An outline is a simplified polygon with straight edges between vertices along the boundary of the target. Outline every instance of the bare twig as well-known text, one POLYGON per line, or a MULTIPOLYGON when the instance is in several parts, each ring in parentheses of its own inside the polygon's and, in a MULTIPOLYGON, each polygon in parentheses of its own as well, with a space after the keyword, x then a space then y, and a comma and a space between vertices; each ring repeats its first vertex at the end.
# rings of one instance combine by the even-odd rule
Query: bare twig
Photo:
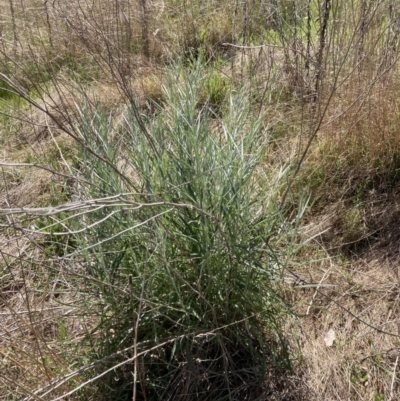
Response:
POLYGON ((390 399, 388 400, 392 400, 393 399, 393 395, 394 385, 396 377, 396 371, 398 364, 399 359, 399 355, 397 355, 393 370, 391 385, 390 390, 390 399))

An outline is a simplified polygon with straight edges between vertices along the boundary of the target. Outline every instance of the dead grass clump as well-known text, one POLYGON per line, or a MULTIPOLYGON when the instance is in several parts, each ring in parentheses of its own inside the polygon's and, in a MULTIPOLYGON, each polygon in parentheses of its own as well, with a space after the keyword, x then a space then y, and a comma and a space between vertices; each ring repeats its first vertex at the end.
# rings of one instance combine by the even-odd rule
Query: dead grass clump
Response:
POLYGON ((389 184, 394 172, 399 167, 400 139, 398 133, 400 126, 399 112, 396 103, 399 89, 397 73, 393 73, 375 84, 368 93, 362 94, 357 89, 358 83, 354 82, 346 88, 344 92, 339 91, 336 97, 337 115, 332 117, 333 121, 322 131, 320 138, 321 154, 336 156, 340 161, 340 168, 342 172, 346 172, 351 176, 351 170, 361 168, 365 170, 371 180, 374 175, 389 184))
POLYGON ((36 172, 33 174, 26 175, 22 181, 18 183, 13 187, 5 187, 0 194, 0 203, 1 207, 22 207, 31 206, 34 204, 45 200, 48 196, 49 187, 52 181, 52 174, 49 172, 43 171, 40 173, 36 172))
MULTIPOLYGON (((188 58, 197 57, 199 53, 205 54, 208 60, 215 59, 228 53, 228 49, 222 45, 226 42, 233 43, 236 34, 231 15, 227 11, 226 7, 230 7, 229 1, 224 7, 219 7, 211 2, 194 3, 167 5, 164 11, 164 22, 159 28, 161 41, 169 44, 170 51, 174 54, 179 57, 183 55, 188 58)), ((236 25, 236 30, 240 26, 236 25)))
POLYGON ((150 65, 141 67, 132 79, 132 89, 135 94, 135 99, 138 103, 139 107, 145 112, 152 113, 155 111, 156 106, 162 106, 165 100, 165 97, 163 91, 163 87, 166 83, 165 75, 162 70, 150 65))
POLYGON ((332 255, 345 255, 352 258, 361 256, 368 250, 378 250, 392 256, 398 254, 398 242, 400 235, 397 223, 399 216, 399 209, 397 205, 399 201, 399 190, 398 185, 391 193, 380 193, 376 191, 369 191, 363 194, 364 199, 350 199, 331 203, 320 210, 315 209, 313 216, 308 216, 309 222, 304 226, 302 231, 305 238, 317 238, 319 243, 332 255))

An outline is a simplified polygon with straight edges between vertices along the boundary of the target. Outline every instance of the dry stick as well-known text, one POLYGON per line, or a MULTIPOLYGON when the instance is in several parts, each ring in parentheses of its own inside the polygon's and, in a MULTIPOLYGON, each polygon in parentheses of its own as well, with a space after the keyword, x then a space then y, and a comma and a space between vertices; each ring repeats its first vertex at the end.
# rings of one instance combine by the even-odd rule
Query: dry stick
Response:
POLYGON ((163 201, 148 203, 142 203, 134 201, 125 200, 121 197, 126 196, 146 195, 148 194, 126 193, 121 193, 112 196, 76 202, 54 207, 32 208, 26 208, 22 207, 18 208, 0 208, 0 213, 15 214, 38 214, 47 216, 71 210, 81 210, 89 207, 100 206, 108 207, 111 206, 134 206, 139 208, 165 206, 176 208, 186 208, 195 211, 204 216, 209 218, 213 222, 218 222, 217 218, 204 210, 191 204, 168 202, 163 201), (116 203, 117 201, 121 203, 116 203))
POLYGON ((332 268, 332 262, 331 265, 327 271, 325 272, 324 273, 316 288, 317 290, 315 291, 313 296, 311 300, 307 309, 306 314, 308 316, 314 300, 318 292, 318 289, 321 287, 322 283, 329 274, 332 268))
MULTIPOLYGON (((360 313, 356 316, 358 317, 364 314, 370 310, 374 308, 374 306, 386 297, 386 293, 385 293, 377 300, 373 302, 368 306, 367 307, 362 309, 360 313)), ((393 323, 393 321, 389 321, 388 319, 389 319, 391 313, 389 313, 389 315, 384 323, 382 323, 378 326, 382 327, 387 325, 388 324, 393 323)), ((355 286, 351 287, 349 291, 347 291, 341 295, 341 298, 345 296, 350 294, 351 296, 351 291, 352 289, 356 289, 356 286, 354 287, 355 286)), ((349 320, 344 327, 347 328, 351 327, 352 323, 353 323, 354 319, 349 320)))
MULTIPOLYGON (((267 93, 268 90, 270 85, 269 85, 274 65, 274 58, 271 49, 268 49, 269 57, 268 68, 268 72, 267 76, 265 80, 265 86, 260 100, 260 104, 259 109, 257 115, 259 119, 261 116, 262 110, 267 93)), ((262 54, 261 53, 263 49, 260 49, 260 55, 262 54)))
POLYGON ((146 126, 139 110, 138 109, 129 78, 132 74, 131 73, 127 74, 123 71, 121 69, 117 62, 113 52, 115 45, 99 31, 98 33, 103 37, 107 52, 109 57, 107 58, 99 54, 100 59, 107 65, 112 76, 118 86, 120 93, 126 96, 136 121, 141 131, 145 136, 156 156, 159 157, 159 153, 154 140, 146 126))
MULTIPOLYGON (((24 214, 36 216, 50 216, 58 214, 64 212, 71 212, 77 210, 84 210, 89 209, 89 211, 96 211, 105 207, 112 206, 131 206, 131 203, 114 203, 108 202, 100 203, 96 200, 92 201, 85 201, 73 203, 57 206, 52 207, 36 208, 27 208, 23 207, 19 208, 0 208, 0 213, 7 215, 20 214, 24 214)), ((63 221, 64 221, 69 219, 73 217, 66 217, 63 221)), ((74 215, 79 216, 80 214, 74 215)), ((52 225, 47 226, 51 227, 52 225)))
POLYGON ((18 32, 16 24, 15 13, 13 2, 13 0, 9 0, 11 17, 12 21, 13 30, 14 40, 13 47, 14 51, 14 55, 16 56, 17 46, 18 43, 20 43, 18 32))
POLYGON ((298 19, 297 15, 296 2, 293 2, 292 9, 292 14, 293 24, 292 35, 291 40, 293 49, 294 65, 294 72, 292 77, 293 87, 296 91, 300 90, 302 97, 303 95, 302 84, 299 84, 300 73, 299 70, 299 53, 296 49, 299 47, 297 38, 298 32, 298 19))
POLYGON ((144 55, 148 58, 150 57, 149 36, 148 21, 149 18, 148 13, 147 0, 140 0, 141 10, 142 33, 143 47, 143 51, 144 55))
POLYGON ((386 58, 390 57, 397 52, 398 44, 398 40, 400 32, 399 22, 400 18, 400 9, 394 9, 392 0, 389 5, 389 10, 388 8, 389 16, 389 24, 387 37, 386 42, 386 58))
MULTIPOLYGON (((133 376, 134 380, 133 387, 133 396, 131 400, 136 401, 137 380, 138 370, 138 361, 137 354, 138 356, 137 341, 137 337, 139 329, 139 324, 141 316, 142 304, 142 302, 139 302, 139 305, 137 313, 135 327, 134 342, 133 346, 135 362, 134 365, 134 371, 133 376)), ((145 282, 146 278, 144 277, 142 284, 141 296, 142 300, 143 298, 145 286, 145 282)), ((129 282, 131 293, 132 291, 132 275, 130 275, 129 278, 129 282)))
MULTIPOLYGON (((234 32, 236 32, 236 23, 238 12, 239 4, 239 0, 236 0, 235 3, 235 7, 233 12, 232 25, 232 37, 234 40, 234 32)), ((235 70, 235 57, 230 57, 231 61, 231 67, 230 65, 231 70, 231 74, 234 82, 236 77, 235 70)), ((223 43, 222 45, 224 46, 227 44, 223 43)))
MULTIPOLYGON (((146 304, 148 306, 153 307, 158 309, 164 305, 147 299, 143 299, 140 295, 135 295, 129 288, 128 292, 125 288, 115 285, 109 283, 105 283, 99 279, 94 278, 96 277, 90 276, 90 281, 104 286, 105 285, 111 289, 119 291, 134 298, 138 303, 146 304)), ((88 275, 75 272, 74 271, 73 275, 84 279, 88 279, 88 275)), ((168 306, 169 310, 181 313, 185 312, 184 310, 174 307, 168 306)), ((71 309, 64 313, 64 316, 68 315, 72 311, 76 309, 76 305, 71 309)), ((63 267, 69 270, 69 267, 65 266, 63 267)), ((164 317, 168 318, 167 316, 163 315, 164 317)), ((2 254, 1 250, 0 254, 2 254)), ((67 258, 63 258, 64 260, 67 258)), ((169 320, 173 321, 172 319, 169 320)))
MULTIPOLYGON (((44 368, 47 378, 50 379, 49 372, 45 360, 42 349, 40 345, 39 338, 41 337, 34 324, 32 321, 32 311, 30 308, 28 292, 25 290, 26 304, 28 311, 27 313, 29 321, 18 314, 18 313, 8 302, 5 297, 4 298, 0 291, 0 298, 1 302, 5 305, 7 309, 11 311, 12 315, 18 319, 27 329, 29 333, 30 332, 34 334, 34 340, 36 343, 38 351, 39 351, 40 359, 44 368)), ((22 270, 24 283, 26 289, 26 280, 23 268, 22 270)), ((45 341, 42 342, 47 345, 45 341)))
MULTIPOLYGON (((87 201, 77 202, 70 204, 63 205, 59 207, 35 208, 12 208, 0 209, 0 213, 2 212, 6 214, 39 214, 42 216, 47 216, 57 214, 63 211, 81 210, 88 207, 93 206, 97 207, 101 205, 110 206, 116 206, 120 207, 125 206, 134 206, 135 209, 150 207, 152 208, 162 206, 170 207, 170 209, 152 217, 132 227, 130 227, 114 235, 110 238, 105 239, 82 250, 87 250, 102 244, 123 234, 124 233, 139 227, 166 213, 170 212, 175 208, 183 208, 193 210, 202 215, 210 219, 211 222, 217 226, 224 242, 228 253, 228 257, 232 267, 233 263, 233 254, 227 237, 218 219, 214 216, 191 204, 182 204, 170 202, 163 202, 142 203, 125 200, 121 200, 121 196, 133 195, 129 193, 124 194, 118 194, 107 198, 97 199, 87 201), (106 202, 106 201, 117 199, 121 203, 106 202)), ((79 253, 79 251, 74 252, 63 257, 67 258, 79 253)))
POLYGON ((65 258, 69 258, 73 256, 78 255, 83 251, 86 251, 92 249, 96 247, 104 244, 128 232, 147 224, 161 216, 170 212, 174 209, 172 208, 157 214, 144 221, 137 224, 121 231, 115 234, 96 243, 68 254, 62 257, 58 257, 54 260, 59 260, 65 258))
MULTIPOLYGON (((107 206, 101 206, 90 210, 86 212, 79 213, 62 220, 58 220, 54 223, 46 226, 41 229, 40 233, 44 235, 53 236, 65 236, 65 235, 69 236, 78 234, 83 233, 88 230, 94 228, 102 223, 106 221, 116 214, 122 212, 122 210, 113 211, 108 214, 103 218, 90 225, 85 225, 85 227, 81 229, 73 231, 69 230, 65 225, 65 221, 69 220, 74 219, 80 216, 84 216, 88 213, 100 210, 107 206), (60 232, 54 232, 50 233, 45 231, 57 225, 60 224, 68 231, 60 232)), ((32 229, 21 228, 22 232, 33 233, 38 233, 38 230, 32 229)))
POLYGON ((393 399, 393 391, 396 374, 396 370, 398 365, 399 357, 399 355, 397 355, 396 361, 395 361, 393 373, 392 378, 390 392, 390 401, 393 399))
POLYGON ((322 76, 322 65, 324 52, 326 44, 326 37, 329 19, 330 10, 331 6, 331 0, 324 0, 324 13, 323 18, 320 35, 320 43, 318 52, 317 57, 317 62, 316 66, 317 70, 315 78, 315 90, 313 102, 315 106, 319 100, 319 93, 322 76))
POLYGON ((46 14, 46 19, 48 31, 48 35, 50 47, 53 48, 53 44, 52 37, 53 33, 52 32, 52 28, 50 20, 49 9, 48 4, 48 0, 45 0, 44 3, 45 10, 46 14))
MULTIPOLYGON (((241 36, 242 34, 242 42, 243 46, 242 49, 246 48, 245 47, 246 40, 249 35, 249 11, 248 0, 242 0, 243 20, 241 36)), ((241 76, 241 80, 243 80, 244 71, 244 67, 245 63, 244 64, 245 53, 243 50, 241 53, 241 62, 240 64, 241 68, 240 72, 241 76)))
MULTIPOLYGON (((14 311, 11 313, 0 312, 0 316, 11 316, 23 314, 33 313, 37 313, 46 311, 50 311, 67 309, 69 307, 67 306, 59 306, 61 307, 57 307, 45 308, 36 310, 24 311, 14 311)), ((70 311, 74 309, 70 309, 65 313, 65 315, 70 311)))
POLYGON ((362 64, 364 57, 364 52, 365 36, 367 32, 367 17, 366 0, 362 0, 361 3, 361 10, 360 33, 360 38, 358 48, 358 62, 359 68, 358 72, 359 76, 359 80, 361 80, 362 64))
POLYGON ((45 119, 46 117, 47 128, 50 133, 52 140, 55 145, 56 146, 60 156, 64 163, 64 164, 68 169, 72 177, 74 175, 70 166, 65 159, 62 151, 50 127, 50 125, 48 125, 47 120, 48 116, 46 114, 45 119))
POLYGON ((307 35, 306 33, 307 39, 307 46, 306 51, 305 66, 307 81, 307 85, 309 85, 310 68, 311 52, 311 0, 308 0, 307 3, 307 35))
MULTIPOLYGON (((86 372, 91 369, 108 361, 124 355, 134 347, 132 346, 120 351, 118 351, 99 360, 95 361, 72 372, 42 387, 35 391, 32 395, 26 397, 21 401, 31 401, 32 397, 37 398, 41 400, 37 395, 44 391, 46 392, 42 394, 42 398, 47 395, 74 377, 78 375, 86 372)), ((141 354, 144 354, 151 351, 152 349, 145 351, 141 354)), ((160 346, 167 344, 173 340, 171 340, 164 343, 160 346)), ((137 357, 141 355, 139 354, 137 357)), ((128 361, 125 363, 129 363, 128 361)))
POLYGON ((320 128, 324 128, 341 117, 347 112, 355 105, 357 104, 359 100, 363 98, 363 100, 360 104, 357 110, 354 114, 357 114, 364 104, 366 100, 366 95, 370 93, 370 92, 378 81, 387 73, 391 70, 400 59, 400 54, 390 65, 386 67, 381 71, 379 71, 383 65, 384 61, 378 66, 378 70, 377 74, 373 80, 370 83, 351 104, 335 116, 327 121, 326 123, 322 124, 320 128))

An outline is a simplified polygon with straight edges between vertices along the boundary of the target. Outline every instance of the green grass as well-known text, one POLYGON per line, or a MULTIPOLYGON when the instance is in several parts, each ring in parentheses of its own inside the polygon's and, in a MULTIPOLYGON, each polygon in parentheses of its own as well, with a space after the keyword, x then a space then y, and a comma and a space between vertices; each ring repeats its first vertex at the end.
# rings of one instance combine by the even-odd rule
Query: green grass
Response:
POLYGON ((159 400, 172 396, 225 400, 253 396, 261 392, 266 373, 282 373, 291 369, 291 358, 282 325, 285 320, 294 316, 280 293, 280 282, 289 251, 274 245, 283 235, 276 235, 283 225, 290 231, 281 212, 273 201, 279 186, 272 186, 266 191, 267 178, 255 173, 267 145, 260 120, 254 119, 249 111, 246 97, 241 94, 231 98, 224 120, 219 120, 219 131, 211 130, 213 114, 207 104, 199 108, 198 102, 202 95, 202 64, 199 60, 189 73, 179 65, 169 73, 168 83, 164 89, 164 104, 153 117, 144 119, 147 135, 132 113, 128 111, 117 138, 110 136, 111 119, 101 108, 90 114, 82 106, 81 129, 87 145, 112 165, 123 158, 126 169, 118 174, 100 159, 87 154, 82 164, 90 166, 85 176, 93 185, 87 188, 87 198, 98 198, 114 194, 122 194, 120 200, 126 206, 110 206, 88 213, 77 221, 83 227, 94 226, 75 236, 77 247, 76 253, 87 267, 88 279, 92 281, 92 291, 102 300, 88 305, 88 314, 101 313, 100 322, 90 336, 95 358, 102 358, 128 348, 131 356, 133 347, 143 354, 136 362, 132 361, 110 373, 106 381, 102 380, 99 397, 123 400, 135 386, 138 399, 159 400), (129 180, 120 178, 130 170, 135 174, 134 186, 129 186, 129 180), (143 195, 135 194, 138 189, 143 195))

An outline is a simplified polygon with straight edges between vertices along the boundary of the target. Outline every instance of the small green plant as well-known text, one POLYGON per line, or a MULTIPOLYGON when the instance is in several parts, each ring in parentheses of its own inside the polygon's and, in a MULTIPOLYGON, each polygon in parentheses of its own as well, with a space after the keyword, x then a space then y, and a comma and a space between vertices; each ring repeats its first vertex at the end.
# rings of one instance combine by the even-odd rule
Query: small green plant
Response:
POLYGON ((17 97, 12 87, 4 81, 0 81, 0 99, 3 100, 7 100, 17 97))
POLYGON ((204 86, 205 96, 210 105, 213 110, 220 110, 228 96, 228 94, 230 91, 230 87, 229 80, 221 76, 217 71, 214 71, 206 77, 204 86))
POLYGON ((385 396, 382 394, 375 392, 374 395, 374 401, 383 401, 385 400, 385 396))
POLYGON ((343 243, 352 243, 360 240, 365 236, 367 231, 363 217, 361 206, 356 206, 349 208, 344 214, 342 222, 343 222, 343 243))
POLYGON ((362 385, 369 380, 369 376, 367 371, 363 367, 354 365, 351 371, 351 379, 352 383, 359 385, 362 385))
POLYGON ((44 251, 50 256, 62 256, 73 251, 77 245, 74 236, 69 234, 67 226, 71 227, 71 223, 68 221, 72 217, 62 213, 56 219, 48 218, 38 219, 33 227, 44 234, 39 242, 43 247, 44 251))
POLYGON ((349 291, 350 295, 353 299, 360 297, 362 289, 363 288, 362 285, 354 285, 356 286, 352 286, 349 291))

